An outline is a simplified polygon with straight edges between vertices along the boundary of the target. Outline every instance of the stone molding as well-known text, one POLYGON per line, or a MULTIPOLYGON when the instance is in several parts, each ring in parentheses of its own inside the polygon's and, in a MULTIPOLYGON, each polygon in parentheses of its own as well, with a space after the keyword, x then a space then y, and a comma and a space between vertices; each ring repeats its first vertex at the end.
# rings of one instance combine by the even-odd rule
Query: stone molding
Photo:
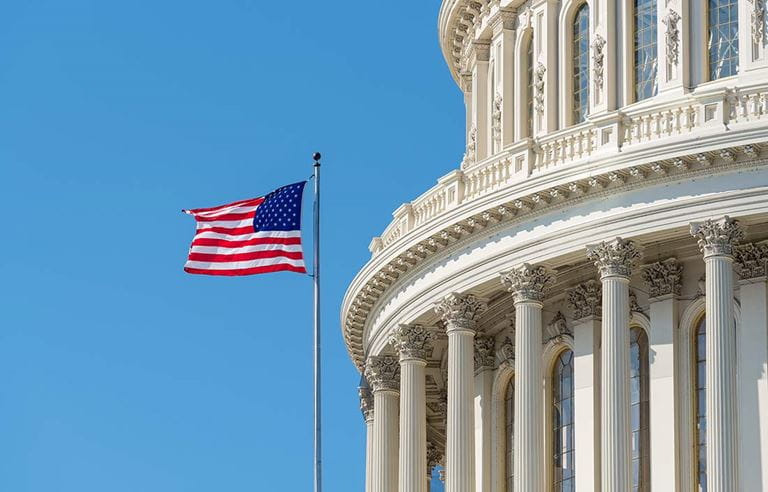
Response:
POLYGON ((732 257, 734 248, 744 237, 744 230, 739 226, 738 221, 725 215, 722 219, 714 220, 710 219, 700 222, 691 223, 690 228, 691 235, 697 239, 698 245, 705 258, 713 256, 727 256, 732 257))
POLYGON ((358 390, 360 401, 360 408, 363 415, 365 421, 367 422, 371 421, 374 417, 374 401, 373 394, 370 388, 363 387, 359 387, 358 390))
POLYGON ((679 296, 681 292, 682 284, 682 273, 683 269, 682 265, 678 263, 676 258, 670 258, 665 260, 648 264, 642 266, 641 272, 642 278, 648 290, 649 297, 653 298, 670 295, 679 296))
POLYGON ((628 278, 632 275, 632 271, 637 262, 642 256, 642 249, 633 241, 624 239, 619 237, 613 240, 587 246, 587 255, 588 259, 594 262, 602 278, 612 276, 616 276, 628 278))
POLYGON ((735 264, 736 269, 742 280, 754 279, 768 277, 768 243, 763 242, 759 243, 747 243, 736 246, 734 250, 735 264))
POLYGON ((554 273, 549 269, 541 265, 533 265, 526 263, 521 266, 508 272, 501 273, 501 283, 513 295, 515 303, 522 302, 543 302, 545 296, 555 279, 554 273))
POLYGON ((440 302, 436 303, 434 308, 436 313, 440 315, 449 332, 456 329, 474 330, 478 319, 487 309, 487 302, 471 294, 462 295, 457 293, 453 293, 446 296, 440 302))
POLYGON ((374 393, 380 391, 400 391, 400 364, 398 358, 388 355, 381 356, 369 356, 365 368, 365 377, 373 390, 374 393))
POLYGON ((398 352, 401 361, 408 360, 418 360, 425 361, 431 355, 433 348, 431 343, 436 337, 434 330, 418 324, 409 325, 403 324, 395 328, 390 338, 390 345, 398 352))
POLYGON ((493 337, 481 335, 479 335, 474 338, 474 367, 476 372, 488 369, 493 369, 495 365, 495 341, 493 337))
POLYGON ((602 300, 602 286, 601 282, 594 280, 588 280, 567 291, 567 301, 573 314, 573 319, 578 320, 592 316, 598 317, 601 316, 602 300))

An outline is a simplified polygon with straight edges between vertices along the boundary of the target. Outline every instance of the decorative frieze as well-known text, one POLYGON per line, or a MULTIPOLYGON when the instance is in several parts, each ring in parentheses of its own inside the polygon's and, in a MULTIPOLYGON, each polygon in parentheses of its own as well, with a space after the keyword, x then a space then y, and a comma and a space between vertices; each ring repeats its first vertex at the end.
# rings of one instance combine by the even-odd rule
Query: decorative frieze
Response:
POLYGON ((572 337, 573 335, 572 329, 568 327, 565 316, 559 311, 558 311, 551 322, 544 328, 544 334, 543 341, 545 344, 553 340, 560 341, 567 336, 572 337))
POLYGON ((732 256, 734 247, 744 236, 744 230, 738 225, 738 221, 727 216, 718 220, 708 219, 702 222, 695 222, 691 224, 690 229, 691 235, 697 239, 698 245, 705 258, 711 256, 732 256))
POLYGON ((681 19, 680 15, 674 10, 670 9, 664 17, 662 21, 666 27, 665 42, 668 62, 670 65, 677 66, 679 62, 679 46, 680 32, 678 26, 678 24, 681 19))
POLYGON ((682 273, 683 267, 677 262, 676 258, 670 258, 663 261, 644 265, 641 272, 642 278, 649 292, 649 297, 653 298, 668 295, 680 296, 682 285, 682 273))
POLYGON ((360 401, 360 408, 366 422, 372 421, 374 414, 374 399, 372 391, 369 387, 361 386, 358 390, 360 401))
POLYGON ((421 325, 415 324, 413 325, 400 325, 394 329, 390 339, 390 343, 400 355, 401 360, 412 359, 426 360, 431 354, 433 348, 430 342, 436 338, 434 331, 421 325))
POLYGON ((485 300, 479 298, 472 294, 463 295, 455 293, 451 293, 435 305, 435 311, 450 328, 450 324, 457 328, 474 329, 477 321, 481 315, 487 310, 487 304, 485 300))
POLYGON ((546 267, 539 265, 535 266, 525 263, 522 266, 508 272, 501 274, 501 282, 513 296, 515 302, 520 302, 531 301, 542 302, 546 293, 555 280, 554 274, 546 267))
POLYGON ((598 244, 587 246, 587 255, 590 260, 594 262, 602 277, 613 276, 630 277, 634 266, 642 256, 641 248, 632 240, 626 240, 619 237, 614 240, 608 242, 604 241, 598 244))
POLYGON ((605 56, 604 49, 607 41, 598 33, 597 33, 592 43, 592 48, 593 52, 592 57, 594 82, 597 89, 603 89, 604 71, 604 62, 605 56))
POLYGON ((573 318, 577 320, 592 316, 598 317, 601 315, 602 289, 601 283, 595 280, 589 280, 568 291, 567 296, 568 303, 573 313, 573 318))
POLYGON ((734 252, 736 269, 743 280, 765 277, 768 276, 768 244, 764 243, 748 243, 734 247, 734 252))
POLYGON ((398 358, 390 355, 384 355, 382 356, 369 356, 365 368, 365 377, 371 386, 374 392, 383 390, 400 391, 400 364, 398 358))
POLYGON ((475 371, 478 371, 486 369, 492 369, 495 365, 495 341, 493 337, 487 336, 476 336, 474 339, 474 363, 475 371))

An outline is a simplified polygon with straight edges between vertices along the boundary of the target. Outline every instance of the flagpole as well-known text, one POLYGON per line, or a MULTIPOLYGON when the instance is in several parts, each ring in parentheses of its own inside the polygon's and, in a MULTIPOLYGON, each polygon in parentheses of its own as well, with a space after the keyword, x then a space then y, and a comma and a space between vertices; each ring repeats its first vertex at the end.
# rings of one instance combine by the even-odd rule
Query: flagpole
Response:
POLYGON ((314 492, 322 492, 322 481, 321 466, 322 462, 321 437, 321 372, 320 301, 320 179, 320 160, 322 155, 317 151, 313 154, 314 166, 314 216, 313 263, 314 299, 314 492))

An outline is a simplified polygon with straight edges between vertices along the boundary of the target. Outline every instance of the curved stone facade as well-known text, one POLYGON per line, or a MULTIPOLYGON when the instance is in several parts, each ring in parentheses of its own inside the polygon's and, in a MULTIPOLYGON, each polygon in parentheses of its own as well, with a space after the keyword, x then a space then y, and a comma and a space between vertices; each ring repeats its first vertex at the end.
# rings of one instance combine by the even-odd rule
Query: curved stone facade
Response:
POLYGON ((760 0, 493 1, 444 0, 437 24, 443 53, 467 105, 466 152, 456 168, 423 195, 395 210, 393 223, 369 245, 373 256, 351 283, 343 302, 340 321, 350 356, 362 373, 371 361, 398 360, 406 381, 379 393, 387 408, 386 421, 376 425, 376 409, 364 406, 387 450, 370 441, 369 491, 418 490, 433 466, 443 464, 447 491, 608 491, 743 491, 768 490, 768 149, 768 66, 765 3, 760 0), (405 333, 424 342, 416 348, 405 344, 405 333), (399 418, 391 409, 399 400, 399 418))

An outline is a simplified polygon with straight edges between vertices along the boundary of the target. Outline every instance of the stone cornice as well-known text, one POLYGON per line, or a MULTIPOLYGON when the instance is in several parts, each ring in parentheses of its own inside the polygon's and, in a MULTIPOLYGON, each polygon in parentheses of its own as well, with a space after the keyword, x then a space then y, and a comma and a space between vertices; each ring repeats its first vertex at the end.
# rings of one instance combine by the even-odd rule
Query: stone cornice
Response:
POLYGON ((457 209, 447 220, 449 225, 436 229, 426 230, 389 254, 374 257, 358 275, 348 290, 342 309, 342 327, 346 344, 351 357, 358 368, 362 369, 364 361, 363 334, 370 313, 379 299, 411 270, 435 257, 439 257, 473 240, 481 234, 489 234, 554 210, 563 209, 588 200, 594 200, 629 191, 668 182, 705 176, 742 168, 762 167, 768 165, 768 159, 753 160, 740 146, 732 149, 738 154, 735 161, 715 160, 705 165, 687 157, 678 158, 686 166, 677 166, 670 162, 642 164, 632 167, 640 171, 634 174, 628 173, 626 181, 621 182, 609 181, 609 171, 593 174, 589 179, 582 176, 558 182, 552 190, 564 190, 559 196, 547 202, 534 202, 531 196, 542 193, 538 188, 529 186, 525 192, 505 196, 507 201, 500 201, 492 196, 483 201, 486 208, 479 211, 476 202, 470 207, 457 209), (463 233, 458 235, 454 229, 457 225, 462 227, 463 233), (527 206, 523 208, 515 207, 518 202, 527 206))

